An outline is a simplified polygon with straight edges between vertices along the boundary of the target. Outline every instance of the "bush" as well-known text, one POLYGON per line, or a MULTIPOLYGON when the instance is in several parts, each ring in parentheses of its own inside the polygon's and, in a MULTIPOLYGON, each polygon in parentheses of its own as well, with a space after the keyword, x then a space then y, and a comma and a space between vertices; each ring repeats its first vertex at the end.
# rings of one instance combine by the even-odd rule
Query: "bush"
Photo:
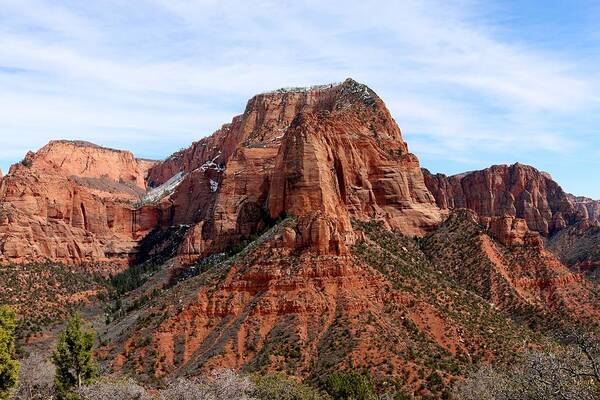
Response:
POLYGON ((181 379, 173 383, 159 393, 159 400, 256 400, 251 396, 254 390, 254 386, 250 380, 246 377, 241 376, 233 370, 226 369, 215 371, 207 379, 193 380, 181 379))
POLYGON ((539 352, 531 352, 524 357, 523 361, 507 370, 496 370, 490 367, 484 367, 468 376, 465 382, 458 386, 455 390, 456 398, 463 400, 509 400, 513 399, 574 400, 591 400, 600 398, 600 347, 597 340, 581 340, 559 354, 539 352))
POLYGON ((19 383, 16 399, 50 399, 54 393, 53 382, 55 371, 53 364, 39 353, 33 353, 21 361, 21 368, 19 378, 19 383))
POLYGON ((114 381, 108 380, 100 380, 76 390, 76 393, 80 396, 81 400, 104 400, 108 399, 131 400, 152 400, 152 397, 147 393, 145 389, 134 381, 126 378, 126 379, 114 381))
POLYGON ((328 376, 325 383, 325 389, 334 400, 375 400, 377 397, 374 390, 372 380, 370 376, 353 371, 348 372, 337 372, 328 376))
POLYGON ((109 379, 100 379, 74 390, 79 400, 103 400, 108 399, 131 400, 332 400, 329 396, 310 386, 297 382, 281 373, 264 375, 254 375, 250 378, 228 369, 214 371, 208 376, 190 379, 182 378, 171 383, 166 387, 152 394, 133 380, 128 378, 119 380, 109 379))
POLYGON ((329 400, 329 396, 310 386, 297 382, 292 379, 287 377, 282 373, 275 373, 264 375, 255 375, 251 377, 256 387, 254 394, 258 399, 265 400, 329 400))

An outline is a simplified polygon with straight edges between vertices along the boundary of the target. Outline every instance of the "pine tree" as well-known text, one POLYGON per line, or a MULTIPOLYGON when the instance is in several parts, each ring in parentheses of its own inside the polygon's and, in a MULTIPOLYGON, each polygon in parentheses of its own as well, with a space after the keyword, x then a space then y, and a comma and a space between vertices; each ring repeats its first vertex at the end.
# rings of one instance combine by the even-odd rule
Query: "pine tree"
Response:
POLYGON ((76 313, 69 320, 65 329, 59 337, 57 345, 52 357, 53 362, 56 367, 55 386, 59 399, 69 400, 78 398, 71 390, 77 388, 89 383, 97 376, 97 369, 93 359, 92 350, 94 345, 95 335, 94 331, 86 326, 82 320, 80 315, 76 313))
POLYGON ((0 306, 0 399, 9 399, 18 381, 19 369, 19 363, 13 358, 15 349, 15 341, 14 334, 16 327, 16 313, 10 307, 0 306))

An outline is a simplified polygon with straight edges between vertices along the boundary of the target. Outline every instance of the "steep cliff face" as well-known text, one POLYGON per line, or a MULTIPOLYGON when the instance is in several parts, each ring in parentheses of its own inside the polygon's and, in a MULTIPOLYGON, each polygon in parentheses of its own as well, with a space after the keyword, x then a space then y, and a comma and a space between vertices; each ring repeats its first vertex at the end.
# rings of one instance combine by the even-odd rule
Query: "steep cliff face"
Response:
POLYGON ((595 200, 585 197, 578 196, 574 196, 569 194, 568 196, 570 200, 574 205, 579 214, 583 215, 582 216, 593 224, 600 224, 600 200, 595 200))
POLYGON ((153 228, 184 224, 192 226, 179 252, 192 259, 227 249, 241 240, 261 231, 283 216, 293 214, 303 218, 297 231, 299 247, 314 246, 320 252, 344 253, 354 239, 350 219, 377 219, 408 234, 420 236, 441 222, 442 216, 426 186, 416 157, 409 153, 398 127, 380 98, 368 87, 349 79, 342 83, 302 89, 279 90, 254 96, 248 103, 244 113, 212 135, 159 163, 135 159, 131 153, 107 149, 85 142, 54 141, 38 151, 27 155, 23 164, 14 166, 2 186, 2 204, 5 209, 2 248, 3 258, 17 262, 41 257, 68 262, 107 260, 114 256, 124 260, 135 251, 136 241, 153 228))
POLYGON ((157 211, 152 209, 135 210, 132 205, 146 189, 144 179, 148 169, 154 162, 135 159, 130 152, 111 150, 83 142, 53 141, 35 153, 29 153, 21 163, 13 165, 8 175, 0 181, 0 261, 4 263, 16 263, 49 260, 70 264, 88 262, 116 261, 125 263, 134 250, 137 238, 155 226, 159 217, 157 211))
POLYGON ((164 162, 151 168, 148 179, 152 185, 163 184, 177 174, 184 174, 185 178, 170 197, 174 205, 175 223, 195 225, 182 247, 182 256, 199 257, 212 252, 221 251, 253 233, 261 231, 279 217, 290 214, 304 218, 298 229, 298 246, 314 246, 321 252, 333 251, 340 254, 354 241, 350 219, 377 219, 408 234, 421 235, 441 222, 442 216, 426 186, 416 157, 409 153, 398 127, 380 98, 369 88, 350 79, 340 84, 270 92, 256 96, 248 102, 245 112, 211 136, 174 155, 164 162))
POLYGON ((425 170, 425 181, 427 186, 436 199, 438 206, 443 209, 452 209, 465 208, 475 211, 481 218, 510 216, 524 219, 530 229, 538 232, 546 236, 582 219, 573 203, 569 200, 569 196, 549 175, 539 171, 532 167, 517 163, 513 165, 497 165, 483 170, 470 172, 449 177, 442 174, 433 175, 425 170))

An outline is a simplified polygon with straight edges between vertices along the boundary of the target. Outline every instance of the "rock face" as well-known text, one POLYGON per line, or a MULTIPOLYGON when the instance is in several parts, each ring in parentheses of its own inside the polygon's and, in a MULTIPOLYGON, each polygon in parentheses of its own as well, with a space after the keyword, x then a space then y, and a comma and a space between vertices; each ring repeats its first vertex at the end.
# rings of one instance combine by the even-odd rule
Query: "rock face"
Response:
POLYGON ((449 177, 442 174, 433 175, 425 170, 425 181, 427 186, 436 199, 438 206, 443 209, 451 209, 466 208, 474 211, 482 218, 507 216, 520 218, 526 221, 528 228, 547 236, 564 228, 576 222, 582 218, 574 204, 570 201, 569 196, 550 176, 532 167, 517 163, 511 166, 499 165, 478 171, 470 172, 449 177))
POLYGON ((313 247, 320 253, 343 254, 354 239, 350 221, 376 219, 409 235, 422 235, 440 223, 443 216, 425 185, 418 161, 409 151, 398 127, 380 98, 367 87, 349 79, 340 84, 278 91, 257 95, 248 102, 245 112, 213 134, 159 163, 135 159, 131 153, 107 149, 85 142, 56 141, 27 156, 22 164, 14 166, 3 181, 0 199, 4 212, 0 241, 3 260, 18 262, 41 258, 67 262, 103 261, 113 259, 125 260, 135 252, 136 242, 152 229, 184 224, 192 226, 180 250, 181 255, 193 259, 224 250, 261 231, 281 217, 292 214, 302 217, 296 239, 298 247, 313 247))
POLYGON ((0 262, 5 263, 17 263, 48 260, 70 264, 89 262, 116 261, 126 263, 134 250, 137 239, 156 225, 158 217, 155 209, 135 209, 132 205, 145 190, 145 175, 153 162, 135 159, 130 152, 107 149, 84 142, 53 141, 35 153, 29 153, 21 163, 13 165, 0 184, 0 262))
POLYGON ((579 214, 583 215, 582 216, 593 224, 597 224, 600 223, 600 200, 595 200, 585 197, 578 196, 574 196, 569 194, 568 196, 570 200, 574 205, 579 214))
POLYGON ((313 246, 318 252, 342 254, 354 239, 350 220, 382 219, 386 225, 412 235, 422 235, 441 222, 443 216, 426 187, 416 157, 409 153, 398 127, 380 98, 367 87, 349 79, 342 83, 303 89, 282 90, 258 95, 250 100, 243 115, 236 117, 213 135, 196 143, 150 169, 148 181, 154 186, 162 184, 181 172, 186 176, 171 196, 175 223, 195 225, 182 247, 182 254, 191 257, 201 257, 213 252, 221 251, 253 233, 260 231, 280 217, 291 214, 301 217, 296 239, 299 247, 313 246))
MULTIPOLYGON (((312 221, 302 217, 287 218, 266 232, 235 256, 209 264, 200 263, 190 268, 205 266, 201 275, 183 279, 147 303, 134 318, 127 318, 108 326, 114 342, 98 352, 114 371, 124 373, 135 371, 138 377, 155 379, 194 375, 216 368, 238 368, 250 371, 279 371, 314 380, 336 370, 351 368, 369 371, 379 383, 401 378, 405 391, 424 397, 442 398, 441 391, 455 379, 456 372, 482 362, 506 360, 511 354, 523 352, 525 342, 536 343, 531 333, 508 317, 542 326, 560 321, 567 323, 598 323, 600 316, 589 282, 571 272, 535 241, 529 243, 524 221, 498 221, 498 229, 514 243, 508 246, 494 240, 473 212, 462 211, 452 214, 441 227, 419 240, 388 230, 383 223, 355 222, 352 229, 359 238, 344 254, 337 246, 321 247, 320 242, 298 249, 305 227, 312 221), (438 387, 427 385, 433 376, 441 376, 444 383, 438 387)), ((310 232, 317 237, 332 237, 333 227, 326 218, 310 232)), ((165 284, 159 274, 154 282, 148 283, 138 295, 148 295, 165 284)), ((169 262, 164 269, 174 268, 169 262)))

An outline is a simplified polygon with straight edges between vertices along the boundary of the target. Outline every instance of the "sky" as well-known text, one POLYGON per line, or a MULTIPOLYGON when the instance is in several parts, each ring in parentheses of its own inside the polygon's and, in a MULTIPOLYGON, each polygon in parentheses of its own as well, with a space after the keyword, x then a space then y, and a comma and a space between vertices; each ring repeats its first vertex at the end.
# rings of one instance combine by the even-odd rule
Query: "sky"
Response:
POLYGON ((600 199, 600 68, 600 6, 594 1, 462 1, 350 1, 330 1, 96 0, 0 0, 0 167, 5 172, 29 150, 36 150, 52 139, 80 139, 111 147, 131 150, 139 157, 161 159, 218 129, 244 110, 247 100, 255 94, 279 88, 340 82, 349 76, 372 87, 387 104, 411 150, 430 171, 451 174, 483 168, 493 164, 527 163, 550 173, 568 192, 600 199))

